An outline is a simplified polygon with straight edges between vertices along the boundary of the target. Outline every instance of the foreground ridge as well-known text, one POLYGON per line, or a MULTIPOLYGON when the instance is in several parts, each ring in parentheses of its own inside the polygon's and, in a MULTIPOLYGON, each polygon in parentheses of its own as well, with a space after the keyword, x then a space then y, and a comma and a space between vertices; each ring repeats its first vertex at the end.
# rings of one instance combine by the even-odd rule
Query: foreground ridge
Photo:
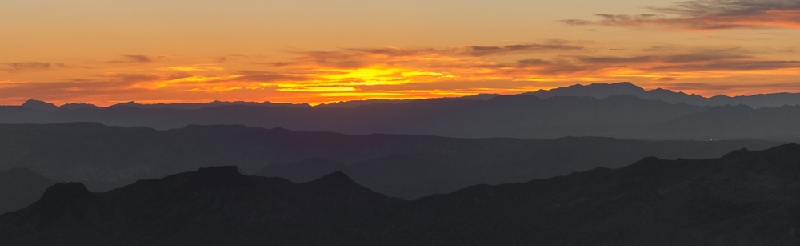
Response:
POLYGON ((241 175, 235 167, 204 168, 153 180, 141 180, 135 184, 104 193, 89 193, 80 183, 60 184, 51 187, 39 201, 26 209, 0 216, 0 239, 8 245, 34 245, 57 241, 69 244, 94 245, 173 245, 177 244, 238 245, 286 244, 295 245, 572 245, 718 245, 747 244, 787 245, 798 241, 800 211, 800 145, 788 144, 761 151, 737 150, 717 159, 697 160, 645 158, 629 166, 617 169, 600 168, 558 177, 515 184, 472 186, 447 195, 437 195, 406 201, 383 196, 359 185, 342 172, 335 172, 308 183, 296 184, 283 179, 241 175), (55 202, 65 206, 49 206, 55 202))

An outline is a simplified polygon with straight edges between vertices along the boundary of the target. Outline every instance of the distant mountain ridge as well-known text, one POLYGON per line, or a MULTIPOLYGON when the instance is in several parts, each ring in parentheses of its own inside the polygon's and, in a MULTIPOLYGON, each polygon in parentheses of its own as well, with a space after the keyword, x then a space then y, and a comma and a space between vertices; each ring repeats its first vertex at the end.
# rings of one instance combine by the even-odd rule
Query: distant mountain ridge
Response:
POLYGON ((628 83, 619 83, 569 87, 520 95, 504 95, 474 98, 455 98, 377 102, 357 101, 358 106, 332 106, 283 105, 252 103, 168 104, 145 105, 133 103, 121 104, 106 108, 99 108, 88 105, 72 104, 56 108, 43 102, 31 102, 29 106, 0 107, 0 123, 55 123, 96 122, 112 126, 135 127, 149 127, 161 130, 181 128, 191 124, 204 125, 233 124, 271 128, 279 127, 293 130, 338 132, 348 134, 386 134, 431 135, 466 138, 491 138, 496 137, 542 139, 552 139, 570 136, 593 136, 635 139, 650 139, 663 140, 672 139, 697 140, 720 139, 769 139, 782 141, 800 138, 800 125, 790 123, 800 120, 800 105, 756 108, 734 103, 751 101, 757 103, 770 102, 769 98, 795 98, 796 94, 777 94, 766 96, 734 97, 729 100, 724 97, 705 98, 662 90, 647 91, 628 83), (722 127, 700 120, 724 118, 722 127), (724 103, 724 106, 693 106, 724 103), (752 108, 749 110, 734 110, 740 107, 752 108))
MULTIPOLYGON (((716 95, 709 98, 693 94, 687 94, 681 91, 675 91, 659 88, 649 91, 630 82, 619 82, 617 83, 592 83, 587 85, 579 84, 563 87, 559 87, 547 90, 543 89, 537 91, 527 92, 518 95, 532 95, 542 99, 547 99, 560 96, 582 97, 586 96, 600 99, 604 99, 611 96, 628 95, 635 96, 642 99, 659 100, 670 103, 683 103, 700 106, 746 105, 754 108, 767 107, 775 107, 800 105, 800 93, 793 93, 785 92, 751 95, 740 95, 736 96, 716 95)), ((109 107, 158 108, 191 109, 239 105, 248 106, 288 107, 311 107, 306 103, 273 103, 266 101, 262 103, 241 101, 231 102, 215 101, 208 103, 163 103, 145 104, 132 102, 114 104, 109 107)), ((351 108, 374 104, 395 104, 429 100, 441 100, 434 99, 393 100, 387 99, 368 99, 366 100, 358 100, 319 104, 318 107, 328 107, 351 108)), ((68 103, 60 107, 39 100, 31 99, 21 106, 41 110, 93 108, 98 106, 86 103, 68 103)), ((497 94, 481 94, 477 95, 459 97, 454 99, 489 100, 501 96, 497 94)))
MULTIPOLYGON (((306 103, 274 103, 267 101, 261 103, 257 102, 233 101, 235 102, 221 101, 216 100, 208 103, 153 103, 151 104, 139 103, 132 101, 125 103, 120 103, 114 104, 108 107, 120 107, 143 108, 161 108, 184 109, 197 109, 213 107, 218 107, 239 105, 248 106, 279 107, 310 107, 310 105, 306 103)), ((102 108, 90 103, 67 103, 61 106, 34 99, 30 99, 19 106, 39 110, 51 111, 59 109, 66 109, 70 110, 92 108, 102 108)))
POLYGON ((632 95, 643 99, 658 100, 670 103, 684 103, 692 105, 704 106, 746 105, 754 108, 769 107, 775 107, 800 105, 800 93, 777 93, 741 96, 734 96, 718 95, 708 98, 698 95, 677 92, 660 88, 648 91, 629 82, 623 82, 619 83, 594 83, 587 85, 578 84, 566 87, 523 93, 523 95, 533 95, 543 99, 559 96, 586 96, 601 99, 617 95, 632 95))
POLYGON ((503 139, 463 139, 429 136, 382 135, 350 135, 328 132, 313 132, 291 131, 279 128, 269 129, 233 125, 205 126, 194 125, 172 130, 160 131, 148 128, 128 128, 104 126, 96 123, 72 123, 68 124, 44 124, 0 125, 0 170, 21 167, 27 168, 53 180, 84 183, 91 191, 104 191, 130 184, 138 179, 160 178, 166 175, 210 166, 237 165, 246 173, 281 177, 303 182, 315 179, 334 171, 343 171, 355 180, 371 189, 390 195, 409 199, 432 194, 451 192, 470 185, 521 182, 535 178, 545 178, 598 167, 618 167, 647 156, 657 156, 661 158, 711 158, 739 148, 764 149, 780 144, 776 142, 757 140, 702 141, 652 141, 589 137, 572 137, 549 140, 503 139))
POLYGON ((568 175, 514 184, 472 186, 449 194, 429 196, 411 201, 404 201, 381 195, 359 185, 342 172, 335 172, 307 183, 295 184, 283 179, 241 175, 235 167, 202 168, 153 180, 141 180, 131 185, 105 193, 90 193, 80 183, 60 184, 50 187, 41 199, 27 208, 0 216, 0 240, 6 245, 38 245, 53 242, 72 245, 431 245, 794 245, 800 236, 800 145, 788 144, 761 151, 737 150, 716 159, 689 159, 667 160, 650 157, 619 169, 600 168, 568 175))
POLYGON ((701 107, 683 104, 671 104, 654 100, 646 100, 624 95, 598 99, 587 97, 556 97, 548 99, 540 99, 534 96, 519 95, 515 96, 498 96, 490 100, 450 99, 422 100, 404 103, 369 104, 357 107, 270 107, 238 105, 192 109, 164 108, 142 108, 123 106, 104 108, 59 109, 52 111, 35 110, 25 107, 0 107, 0 123, 51 123, 96 122, 108 125, 131 127, 144 126, 159 129, 175 129, 191 124, 207 125, 224 124, 238 124, 268 128, 279 127, 295 130, 330 131, 352 134, 404 134, 478 138, 493 137, 537 138, 556 138, 568 136, 604 136, 626 138, 634 138, 650 131, 630 131, 630 125, 644 126, 702 112, 707 109, 701 107))
POLYGON ((215 101, 208 103, 166 103, 144 104, 131 101, 131 102, 115 104, 109 107, 121 107, 144 108, 160 108, 183 109, 199 109, 212 107, 235 106, 243 106, 266 107, 310 107, 310 105, 305 103, 294 104, 292 103, 274 103, 267 101, 261 103, 255 102, 251 102, 237 101, 233 102, 215 101))

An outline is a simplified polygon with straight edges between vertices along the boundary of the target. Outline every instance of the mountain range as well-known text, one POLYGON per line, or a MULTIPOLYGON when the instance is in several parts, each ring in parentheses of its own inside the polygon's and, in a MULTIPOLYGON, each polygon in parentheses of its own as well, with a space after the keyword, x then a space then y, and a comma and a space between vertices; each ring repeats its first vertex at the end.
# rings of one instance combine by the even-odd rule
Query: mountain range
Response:
MULTIPOLYGON (((718 95, 707 97, 659 88, 652 90, 647 90, 629 82, 620 82, 616 83, 593 83, 586 85, 578 84, 550 89, 545 89, 519 94, 523 95, 532 95, 542 99, 546 99, 559 96, 586 97, 601 99, 619 95, 630 95, 643 99, 658 100, 674 104, 681 103, 700 106, 746 105, 753 108, 768 107, 775 107, 800 105, 800 93, 793 93, 787 92, 763 94, 730 96, 724 95, 718 95)), ((132 102, 114 104, 110 107, 159 108, 194 109, 213 107, 239 105, 281 107, 279 106, 298 107, 310 107, 310 104, 273 103, 266 101, 261 103, 240 101, 232 102, 215 101, 208 103, 167 103, 145 104, 132 102)), ((425 99, 406 100, 368 99, 318 104, 317 107, 357 107, 372 104, 393 104, 420 101, 425 99)), ((98 108, 94 104, 82 103, 68 103, 59 107, 39 100, 31 99, 21 106, 44 110, 90 108, 98 108)), ((459 97, 458 99, 489 100, 499 96, 498 94, 481 94, 477 95, 459 97)))
POLYGON ((710 97, 705 97, 698 95, 679 92, 659 88, 652 90, 646 90, 643 88, 627 82, 619 83, 595 83, 587 85, 578 84, 566 87, 560 87, 548 90, 542 90, 531 92, 523 93, 523 95, 533 95, 543 99, 561 96, 586 96, 601 99, 617 95, 631 95, 643 99, 658 100, 674 104, 681 103, 700 106, 746 105, 753 108, 770 107, 781 107, 785 105, 791 106, 800 105, 800 93, 790 93, 786 92, 780 93, 730 96, 724 95, 718 95, 710 97))
POLYGON ((599 167, 615 168, 648 156, 657 156, 661 158, 712 158, 742 147, 759 150, 778 145, 779 142, 756 140, 696 141, 664 141, 632 140, 591 137, 571 137, 548 140, 514 139, 464 139, 429 136, 379 135, 350 135, 328 132, 291 131, 279 128, 269 129, 240 126, 203 126, 193 125, 178 129, 162 131, 146 128, 110 127, 95 123, 72 123, 68 124, 36 124, 0 125, 0 171, 17 167, 29 169, 50 179, 68 182, 83 182, 91 191, 105 191, 132 183, 139 179, 152 179, 175 173, 195 170, 200 167, 238 165, 244 173, 286 178, 299 182, 307 182, 334 171, 342 171, 370 189, 389 195, 409 199, 432 194, 451 192, 471 185, 522 182, 535 178, 546 178, 599 167))
POLYGON ((557 177, 514 184, 472 186, 449 194, 430 196, 408 201, 388 197, 361 186, 342 172, 335 172, 306 183, 296 184, 284 179, 242 175, 233 167, 203 168, 158 179, 144 180, 109 192, 91 193, 81 183, 65 183, 51 186, 38 201, 24 209, 0 216, 0 239, 7 245, 48 245, 55 242, 65 245, 778 245, 795 245, 800 239, 800 145, 788 144, 762 151, 736 150, 716 159, 684 159, 670 160, 648 157, 618 169, 599 168, 557 177))
MULTIPOLYGON (((162 130, 180 128, 192 124, 204 125, 231 124, 270 128, 279 127, 293 130, 312 131, 330 131, 348 134, 396 134, 480 138, 506 137, 513 138, 553 139, 569 136, 593 136, 638 139, 682 139, 697 140, 720 139, 768 139, 784 141, 793 141, 800 138, 800 125, 792 123, 800 120, 800 105, 756 108, 744 105, 700 106, 686 103, 700 97, 660 90, 646 91, 633 85, 624 84, 594 84, 587 86, 575 86, 520 95, 485 98, 454 98, 419 100, 403 102, 378 102, 362 103, 355 107, 337 106, 324 106, 310 107, 299 105, 267 106, 255 103, 169 104, 158 105, 120 104, 106 108, 75 106, 59 108, 43 102, 30 102, 23 106, 0 107, 0 123, 51 123, 96 122, 112 126, 135 127, 149 127, 162 130), (669 98, 691 98, 686 100, 673 100, 669 98)), ((733 97, 741 102, 746 97, 733 97)))
POLYGON ((132 102, 103 107, 85 103, 55 104, 31 99, 21 106, 0 106, 0 245, 525 245, 800 245, 800 144, 800 125, 800 94, 782 93, 765 95, 704 97, 661 89, 649 90, 627 83, 570 86, 515 95, 480 95, 455 98, 408 100, 365 100, 315 105, 243 102, 141 104, 132 102))

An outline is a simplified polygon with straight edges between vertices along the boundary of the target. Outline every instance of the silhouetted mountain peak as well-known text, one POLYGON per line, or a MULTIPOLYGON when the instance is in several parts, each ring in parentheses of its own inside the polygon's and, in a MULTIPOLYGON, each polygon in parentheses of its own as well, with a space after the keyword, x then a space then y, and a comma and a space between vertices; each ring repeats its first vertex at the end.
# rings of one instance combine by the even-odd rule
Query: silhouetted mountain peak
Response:
POLYGON ((93 104, 87 103, 68 103, 59 107, 59 108, 64 109, 76 109, 93 108, 97 108, 97 106, 93 104))
POLYGON ((715 95, 709 98, 712 99, 728 99, 732 98, 732 97, 725 95, 715 95))
POLYGON ((788 158, 800 158, 800 144, 794 143, 788 143, 790 144, 785 144, 768 149, 762 152, 767 155, 773 157, 788 158))
POLYGON ((649 156, 651 157, 646 157, 628 166, 629 168, 646 169, 650 168, 651 166, 660 165, 662 164, 664 160, 662 160, 654 156, 649 156))
POLYGON ((97 200, 94 194, 88 191, 82 183, 59 183, 48 188, 44 193, 41 199, 33 204, 27 209, 22 210, 16 213, 19 219, 17 223, 26 227, 33 228, 37 230, 46 230, 50 228, 63 227, 71 227, 75 225, 85 225, 95 219, 104 217, 107 211, 97 200))
POLYGON ((308 183, 309 184, 332 186, 361 186, 358 184, 342 171, 336 171, 308 183))
POLYGON ((731 159, 738 158, 740 157, 752 153, 746 148, 741 148, 741 149, 733 151, 730 152, 724 155, 723 155, 722 159, 731 159))
POLYGON ((534 95, 541 98, 549 98, 559 96, 589 96, 602 99, 614 95, 632 95, 639 96, 646 91, 642 88, 637 86, 629 82, 623 82, 619 83, 594 83, 587 85, 576 84, 568 87, 561 87, 548 90, 540 90, 538 91, 525 93, 525 95, 534 95))
POLYGON ((57 109, 58 107, 51 103, 49 103, 42 101, 33 99, 29 99, 24 103, 20 106, 37 110, 41 110, 52 111, 57 109))
POLYGON ((798 175, 800 175, 800 145, 792 143, 778 146, 762 151, 750 151, 745 148, 731 152, 725 155, 720 159, 726 163, 725 168, 733 173, 740 174, 748 174, 763 175, 785 180, 797 180, 798 175))
POLYGON ((206 189, 210 188, 213 189, 223 187, 236 187, 247 186, 253 183, 247 177, 238 172, 238 167, 234 166, 222 166, 218 167, 211 167, 199 168, 198 171, 182 173, 168 176, 167 178, 188 179, 188 182, 183 184, 183 188, 192 190, 197 189, 206 189))
POLYGON ((742 148, 738 150, 732 151, 721 158, 727 160, 740 158, 739 159, 756 157, 760 157, 769 158, 777 160, 800 159, 800 144, 794 143, 789 143, 777 146, 761 151, 751 151, 746 148, 742 148))
POLYGON ((218 167, 211 167, 199 168, 198 170, 198 174, 202 176, 241 176, 241 175, 238 170, 238 166, 222 166, 218 167))
POLYGON ((296 162, 281 164, 272 164, 262 169, 261 175, 269 177, 279 177, 286 178, 296 183, 304 183, 309 182, 336 171, 344 170, 347 166, 343 163, 319 157, 311 157, 313 158, 306 159, 296 162))
MULTIPOLYGON (((617 83, 593 83, 586 86, 582 86, 588 89, 595 89, 599 90, 603 89, 611 91, 615 91, 642 92, 645 90, 644 89, 630 82, 621 82, 617 83)), ((579 87, 582 85, 578 84, 574 86, 579 87)))
POLYGON ((229 184, 240 183, 246 180, 244 176, 239 172, 237 166, 221 166, 219 167, 211 167, 199 168, 197 172, 197 178, 201 183, 208 184, 229 184))
POLYGON ((128 101, 130 102, 123 103, 119 103, 109 106, 112 107, 139 107, 143 105, 138 103, 137 103, 134 101, 128 101))
POLYGON ((660 160, 660 159, 654 156, 649 156, 651 157, 646 157, 637 162, 638 163, 650 163, 659 162, 660 160))
POLYGON ((47 188, 42 197, 37 203, 62 203, 67 201, 76 200, 82 200, 92 196, 92 193, 81 183, 72 182, 74 183, 59 183, 47 188))
POLYGON ((340 204, 331 204, 331 206, 341 206, 345 204, 350 209, 356 209, 365 203, 371 203, 385 200, 386 196, 375 192, 357 183, 342 171, 336 171, 307 183, 301 184, 305 192, 317 198, 325 199, 331 201, 344 201, 340 204))
POLYGON ((616 89, 623 89, 639 91, 643 91, 643 89, 630 82, 620 82, 616 83, 592 83, 588 85, 577 84, 566 87, 562 87, 554 89, 555 90, 559 89, 563 90, 568 89, 576 89, 580 88, 585 89, 607 89, 611 88, 616 89))

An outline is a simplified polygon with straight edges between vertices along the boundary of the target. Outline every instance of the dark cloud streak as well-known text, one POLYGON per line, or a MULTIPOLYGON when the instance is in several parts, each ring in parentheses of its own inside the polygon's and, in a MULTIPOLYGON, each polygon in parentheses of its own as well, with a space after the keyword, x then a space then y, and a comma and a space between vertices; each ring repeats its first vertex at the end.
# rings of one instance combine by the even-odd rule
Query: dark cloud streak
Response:
POLYGON ((660 14, 624 15, 598 14, 601 20, 594 21, 575 19, 560 20, 565 24, 575 26, 591 25, 636 27, 645 26, 658 26, 676 29, 701 30, 716 30, 746 28, 772 28, 779 27, 800 29, 800 1, 796 0, 693 0, 674 4, 668 7, 649 7, 647 8, 660 14))
POLYGON ((22 63, 6 63, 6 68, 0 70, 0 71, 13 72, 38 71, 49 70, 59 68, 63 68, 67 66, 62 63, 53 63, 31 62, 26 62, 22 63))
POLYGON ((150 63, 154 62, 154 59, 144 55, 122 55, 124 58, 124 60, 116 60, 108 62, 110 63, 131 64, 143 64, 150 63))

